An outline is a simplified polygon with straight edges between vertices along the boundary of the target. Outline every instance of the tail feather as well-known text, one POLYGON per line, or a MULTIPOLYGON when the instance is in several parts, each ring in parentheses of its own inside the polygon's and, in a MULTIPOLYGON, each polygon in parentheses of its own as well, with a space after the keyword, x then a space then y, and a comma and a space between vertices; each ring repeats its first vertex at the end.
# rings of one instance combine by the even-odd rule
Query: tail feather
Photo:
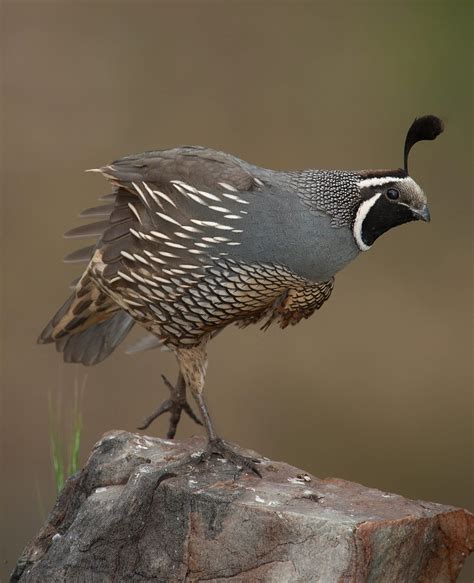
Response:
POLYGON ((134 325, 134 320, 125 312, 120 310, 107 320, 94 325, 79 333, 68 335, 56 341, 56 347, 57 351, 63 353, 64 361, 70 363, 81 363, 85 365, 93 365, 102 361, 112 353, 115 349, 124 339, 134 325))
POLYGON ((38 343, 42 344, 52 342, 54 341, 54 332, 57 328, 59 323, 69 311, 73 302, 75 298, 75 294, 72 294, 66 301, 62 306, 56 313, 43 330, 38 338, 38 343))
POLYGON ((134 342, 128 346, 125 352, 130 355, 140 352, 146 351, 160 347, 163 349, 164 348, 162 340, 154 334, 149 334, 142 336, 134 342))
POLYGON ((76 286, 75 290, 53 317, 40 335, 38 342, 43 343, 53 342, 69 334, 76 334, 98 323, 108 319, 111 315, 120 309, 118 305, 110 298, 100 290, 86 272, 76 286))
MULTIPOLYGON (((38 339, 39 343, 54 343, 66 362, 78 362, 87 365, 95 364, 106 358, 122 341, 134 325, 134 320, 127 314, 108 296, 101 291, 90 275, 91 264, 94 254, 97 250, 97 243, 77 250, 66 256, 65 263, 89 263, 83 275, 71 283, 72 293, 41 333, 38 339)), ((109 217, 115 207, 116 192, 100 198, 107 203, 83 211, 80 216, 84 218, 96 217, 103 220, 72 229, 65 234, 65 238, 77 238, 102 237, 104 232, 109 225, 109 217)))
POLYGON ((71 295, 53 317, 44 329, 38 339, 39 343, 55 343, 58 351, 63 353, 64 361, 69 362, 79 362, 87 365, 96 364, 108 356, 123 340, 133 326, 134 320, 125 312, 109 297, 100 290, 86 271, 77 284, 71 295))

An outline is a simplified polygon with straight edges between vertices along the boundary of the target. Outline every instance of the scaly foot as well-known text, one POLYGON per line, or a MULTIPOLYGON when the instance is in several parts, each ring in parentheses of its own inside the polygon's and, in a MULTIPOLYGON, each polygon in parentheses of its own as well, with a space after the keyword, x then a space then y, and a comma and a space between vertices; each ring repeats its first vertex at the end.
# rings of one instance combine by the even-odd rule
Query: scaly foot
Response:
POLYGON ((209 459, 214 455, 220 457, 229 461, 233 464, 240 470, 251 471, 261 478, 262 476, 256 465, 260 460, 256 458, 247 457, 240 454, 233 450, 225 441, 217 437, 209 440, 206 449, 200 457, 198 461, 205 461, 209 459))
POLYGON ((163 374, 162 379, 170 391, 171 397, 163 402, 150 416, 149 415, 137 429, 142 430, 148 428, 153 421, 164 413, 169 412, 170 416, 169 426, 167 434, 167 439, 174 439, 178 425, 183 411, 194 421, 201 426, 203 424, 191 408, 186 398, 186 388, 183 378, 179 378, 176 386, 173 386, 163 374))

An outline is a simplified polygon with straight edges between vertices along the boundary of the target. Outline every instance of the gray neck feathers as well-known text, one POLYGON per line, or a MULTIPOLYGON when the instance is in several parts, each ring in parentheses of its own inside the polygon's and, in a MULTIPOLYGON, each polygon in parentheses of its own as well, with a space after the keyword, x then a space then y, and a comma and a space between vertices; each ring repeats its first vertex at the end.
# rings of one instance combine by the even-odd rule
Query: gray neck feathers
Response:
POLYGON ((287 176, 291 187, 295 189, 302 200, 313 212, 322 212, 331 217, 331 224, 336 227, 347 226, 351 224, 355 215, 355 210, 360 200, 358 182, 361 178, 359 173, 350 171, 308 170, 300 172, 288 172, 287 176))

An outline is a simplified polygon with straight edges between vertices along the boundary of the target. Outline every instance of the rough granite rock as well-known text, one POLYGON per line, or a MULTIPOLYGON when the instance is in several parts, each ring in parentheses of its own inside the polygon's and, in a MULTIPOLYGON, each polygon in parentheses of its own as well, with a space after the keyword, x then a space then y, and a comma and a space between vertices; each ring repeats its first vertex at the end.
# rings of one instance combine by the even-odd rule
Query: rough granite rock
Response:
POLYGON ((12 581, 24 583, 87 582, 248 582, 358 582, 391 583, 398 582, 453 583, 473 545, 474 516, 464 510, 429 502, 412 501, 399 496, 338 479, 318 479, 284 463, 264 459, 261 465, 263 479, 247 474, 238 474, 231 464, 217 459, 176 469, 176 460, 204 449, 204 439, 198 438, 177 442, 117 431, 106 434, 94 448, 84 469, 68 480, 50 516, 38 535, 25 549, 12 576, 12 581))

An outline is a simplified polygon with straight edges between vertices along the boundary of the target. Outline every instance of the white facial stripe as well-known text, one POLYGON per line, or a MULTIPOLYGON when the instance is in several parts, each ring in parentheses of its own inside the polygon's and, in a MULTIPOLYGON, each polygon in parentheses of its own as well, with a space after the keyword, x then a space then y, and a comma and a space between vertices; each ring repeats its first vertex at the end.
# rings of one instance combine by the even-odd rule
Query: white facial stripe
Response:
POLYGON ((382 193, 378 193, 369 199, 362 202, 358 209, 354 223, 353 232, 354 237, 359 248, 363 251, 367 251, 371 246, 365 244, 362 238, 362 229, 363 223, 366 217, 370 210, 382 195, 382 193))
POLYGON ((405 183, 413 180, 409 177, 403 177, 405 178, 385 176, 383 177, 376 177, 364 179, 358 182, 359 188, 363 188, 367 187, 378 186, 393 182, 400 182, 405 183))

